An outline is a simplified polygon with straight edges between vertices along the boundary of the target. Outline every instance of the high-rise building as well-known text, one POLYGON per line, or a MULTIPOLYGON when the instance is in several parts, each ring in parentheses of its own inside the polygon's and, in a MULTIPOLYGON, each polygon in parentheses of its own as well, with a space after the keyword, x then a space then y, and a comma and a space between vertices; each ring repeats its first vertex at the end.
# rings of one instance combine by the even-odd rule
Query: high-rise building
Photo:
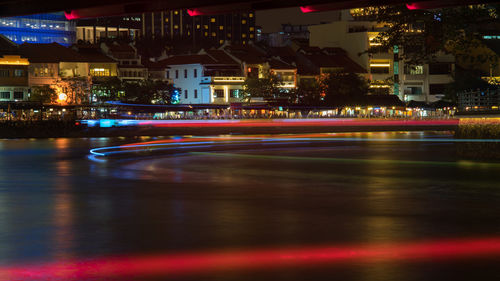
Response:
POLYGON ((136 15, 132 16, 122 16, 98 18, 82 19, 77 20, 76 35, 79 42, 96 44, 97 43, 104 39, 123 40, 123 39, 131 41, 135 40, 136 38, 140 36, 140 31, 142 26, 141 21, 141 15, 136 15))
POLYGON ((66 19, 63 12, 58 13, 53 13, 32 15, 0 18, 0 33, 14 42, 20 44, 25 42, 30 43, 51 43, 55 42, 67 46, 75 43, 76 33, 75 23, 66 19))
POLYGON ((253 11, 229 13, 220 15, 206 15, 190 16, 188 10, 170 10, 172 11, 155 12, 142 14, 142 35, 145 37, 161 37, 174 40, 182 39, 192 41, 194 45, 221 45, 226 41, 230 41, 236 43, 246 44, 251 41, 254 41, 256 32, 255 27, 255 14, 253 11))

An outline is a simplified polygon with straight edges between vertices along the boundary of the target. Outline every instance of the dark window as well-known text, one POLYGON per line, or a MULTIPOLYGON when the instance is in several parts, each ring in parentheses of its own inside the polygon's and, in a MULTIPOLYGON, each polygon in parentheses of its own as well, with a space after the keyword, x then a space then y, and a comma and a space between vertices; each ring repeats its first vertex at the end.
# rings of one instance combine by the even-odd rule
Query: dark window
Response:
POLYGON ((194 78, 197 78, 197 69, 194 69, 194 78))
POLYGON ((169 79, 170 77, 170 72, 168 71, 166 71, 166 78, 169 79))
POLYGON ((175 78, 178 79, 179 77, 179 75, 178 70, 175 70, 175 78))
POLYGON ((14 92, 14 99, 23 99, 24 97, 24 93, 22 92, 14 92))
POLYGON ((123 65, 129 65, 129 61, 123 61, 123 65))
POLYGON ((0 77, 9 77, 9 70, 6 70, 2 69, 1 71, 0 69, 0 77))
MULTIPOLYGON (((198 93, 196 89, 194 91, 194 97, 195 99, 198 98, 198 93)), ((196 72, 195 71, 195 73, 196 73, 196 72)))
POLYGON ((444 92, 447 86, 447 84, 431 84, 430 83, 429 88, 430 95, 439 95, 444 94, 444 92))
POLYGON ((407 95, 421 95, 422 93, 422 87, 407 87, 409 88, 405 89, 404 94, 407 95))
POLYGON ((389 72, 389 67, 371 67, 371 73, 380 74, 388 74, 389 72))
POLYGON ((188 78, 187 77, 188 72, 186 68, 184 71, 184 78, 188 78))
POLYGON ((429 74, 433 75, 438 74, 450 74, 451 72, 451 64, 449 63, 432 63, 434 64, 429 64, 429 74))
POLYGON ((21 69, 15 69, 14 72, 14 76, 17 77, 21 77, 25 76, 25 71, 21 69))
POLYGON ((233 98, 239 98, 239 90, 237 89, 231 89, 230 92, 230 97, 233 98))
POLYGON ((224 90, 222 89, 215 89, 214 91, 217 98, 224 98, 224 90))
POLYGON ((189 98, 188 97, 188 90, 186 90, 184 91, 185 95, 185 99, 189 98))
POLYGON ((131 61, 132 66, 133 65, 137 65, 137 61, 131 61))
POLYGON ((10 92, 0 92, 0 98, 5 99, 10 99, 10 92))

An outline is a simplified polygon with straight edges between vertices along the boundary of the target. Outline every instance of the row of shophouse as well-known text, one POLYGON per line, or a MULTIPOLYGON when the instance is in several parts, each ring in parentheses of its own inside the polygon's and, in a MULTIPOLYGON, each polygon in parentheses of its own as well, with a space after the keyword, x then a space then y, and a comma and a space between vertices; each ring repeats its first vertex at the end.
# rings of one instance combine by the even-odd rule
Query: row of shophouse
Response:
MULTIPOLYGON (((25 43, 18 45, 1 36, 2 48, 0 60, 0 101, 28 101, 32 87, 47 85, 54 88, 61 97, 61 102, 75 103, 79 101, 69 99, 71 95, 65 83, 69 79, 87 80, 89 85, 97 85, 108 78, 115 77, 128 82, 150 79, 162 79, 174 84, 180 91, 177 102, 181 104, 226 104, 242 101, 241 92, 245 79, 249 77, 262 78, 274 75, 280 80, 280 87, 285 91, 296 88, 301 79, 314 79, 325 72, 352 72, 366 76, 367 71, 348 56, 346 51, 339 48, 302 48, 295 50, 291 47, 271 48, 260 47, 253 44, 237 45, 225 44, 216 49, 202 50, 195 54, 167 56, 153 60, 141 58, 132 44, 102 43, 98 46, 88 45, 65 47, 56 43, 44 44, 25 43)), ((88 91, 92 101, 99 101, 99 93, 94 91, 89 87, 88 91)), ((251 101, 262 101, 257 98, 251 101)))

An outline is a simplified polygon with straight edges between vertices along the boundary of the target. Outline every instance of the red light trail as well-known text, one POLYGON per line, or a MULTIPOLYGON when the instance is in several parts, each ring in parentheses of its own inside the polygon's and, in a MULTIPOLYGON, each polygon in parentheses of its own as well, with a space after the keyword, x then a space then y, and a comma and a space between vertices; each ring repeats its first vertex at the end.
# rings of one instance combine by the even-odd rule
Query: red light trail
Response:
POLYGON ((289 127, 312 126, 330 126, 335 127, 356 126, 444 126, 456 126, 460 123, 458 119, 444 120, 387 120, 379 121, 346 119, 346 120, 331 119, 317 120, 282 120, 276 119, 278 120, 262 120, 258 121, 236 120, 227 120, 213 122, 207 121, 143 121, 138 123, 139 126, 168 127, 289 127))
POLYGON ((215 271, 260 269, 355 262, 430 261, 477 257, 500 257, 500 238, 484 238, 480 239, 446 240, 408 243, 374 244, 351 246, 337 246, 273 249, 233 251, 186 253, 143 256, 133 256, 102 258, 74 261, 66 261, 35 265, 26 265, 6 267, 0 267, 0 276, 7 280, 58 280, 94 278, 98 277, 103 278, 155 275, 180 275, 206 273, 215 271))

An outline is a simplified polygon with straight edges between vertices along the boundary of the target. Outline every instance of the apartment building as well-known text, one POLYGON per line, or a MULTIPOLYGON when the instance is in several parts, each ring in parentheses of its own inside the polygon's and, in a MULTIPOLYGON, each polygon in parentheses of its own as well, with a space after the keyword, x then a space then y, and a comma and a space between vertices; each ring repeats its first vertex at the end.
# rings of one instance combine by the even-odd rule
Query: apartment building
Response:
POLYGON ((310 46, 316 46, 321 48, 330 47, 339 47, 347 51, 349 57, 368 71, 365 77, 371 81, 370 88, 373 94, 394 94, 404 101, 422 101, 427 103, 437 101, 444 97, 444 91, 447 84, 453 81, 451 74, 454 70, 454 56, 442 54, 438 56, 435 63, 419 65, 406 65, 400 58, 404 51, 397 46, 376 54, 369 54, 365 52, 368 48, 377 44, 373 39, 385 29, 384 24, 371 21, 369 17, 358 16, 360 9, 343 12, 341 20, 329 23, 310 26, 310 46))

